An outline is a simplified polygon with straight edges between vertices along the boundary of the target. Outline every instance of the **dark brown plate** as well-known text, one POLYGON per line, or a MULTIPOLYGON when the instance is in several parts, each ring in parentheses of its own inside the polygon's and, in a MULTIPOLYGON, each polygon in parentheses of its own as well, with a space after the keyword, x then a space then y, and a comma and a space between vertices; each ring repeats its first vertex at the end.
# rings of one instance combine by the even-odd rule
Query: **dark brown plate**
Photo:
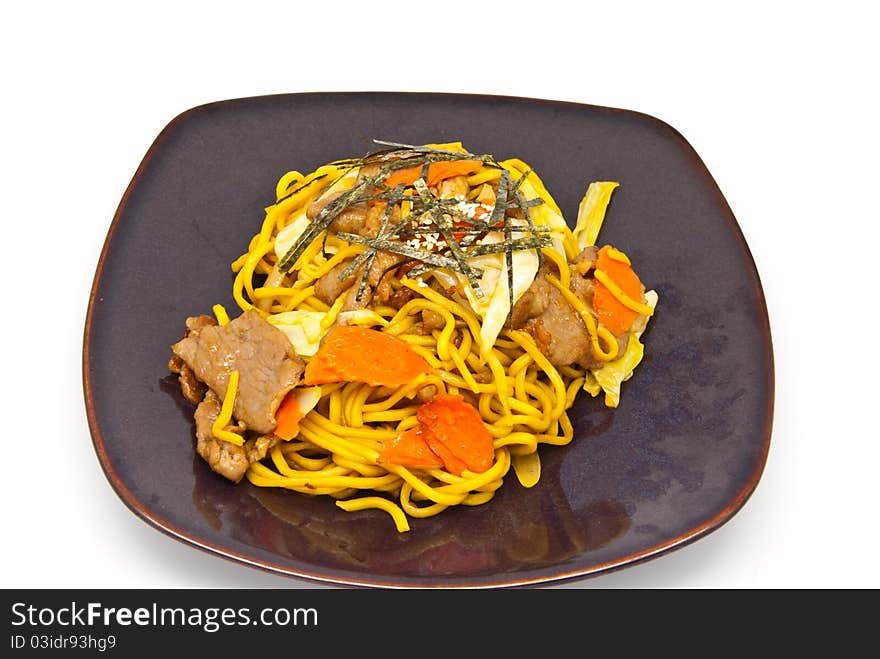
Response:
POLYGON ((678 132, 655 118, 634 112, 568 103, 506 97, 387 93, 318 93, 238 99, 193 108, 172 120, 150 148, 121 201, 98 264, 86 322, 83 354, 85 402, 95 449, 109 481, 131 511, 167 534, 200 548, 272 572, 352 585, 486 587, 532 584, 599 573, 659 555, 712 532, 738 511, 758 483, 768 451, 773 407, 772 349, 764 297, 751 255, 731 211, 702 161, 678 132), (644 282, 659 291, 660 307, 645 336, 647 358, 625 386, 620 408, 612 412, 584 393, 571 411, 576 437, 569 447, 543 447, 541 483, 527 491, 511 475, 494 501, 482 506, 448 510, 438 517, 413 521, 411 533, 398 534, 384 512, 343 513, 330 500, 230 483, 212 473, 193 451, 192 406, 184 401, 166 368, 170 346, 181 334, 185 316, 208 312, 217 301, 232 309, 230 264, 259 226, 279 175, 293 168, 305 173, 328 161, 366 153, 370 137, 414 144, 460 140, 470 149, 503 158, 520 157, 536 169, 570 221, 589 180, 619 180, 600 240, 620 246, 631 256, 644 282))

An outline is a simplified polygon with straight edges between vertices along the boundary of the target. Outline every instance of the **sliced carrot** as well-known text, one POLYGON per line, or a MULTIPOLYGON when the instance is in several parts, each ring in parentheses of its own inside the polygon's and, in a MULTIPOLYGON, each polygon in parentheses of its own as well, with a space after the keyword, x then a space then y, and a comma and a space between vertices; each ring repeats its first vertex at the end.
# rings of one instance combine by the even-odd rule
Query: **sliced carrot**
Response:
MULTIPOLYGON (((441 181, 455 176, 475 174, 484 164, 479 160, 455 160, 453 161, 439 161, 431 163, 428 168, 426 183, 429 187, 435 185, 441 181)), ((411 185, 420 177, 423 170, 423 166, 417 166, 395 171, 384 180, 386 186, 393 188, 401 184, 407 186, 411 185)))
POLYGON ((464 470, 467 469, 467 464, 463 461, 456 457, 452 451, 432 434, 423 430, 423 435, 427 444, 434 453, 439 456, 443 466, 450 473, 461 476, 464 470))
POLYGON ((393 188, 401 184, 406 186, 411 185, 420 177, 422 170, 422 166, 417 166, 398 170, 387 177, 384 182, 386 186, 393 188))
POLYGON ((273 432, 277 436, 286 441, 294 438, 299 433, 299 423, 305 416, 300 407, 294 391, 290 391, 285 397, 275 414, 276 426, 273 432))
MULTIPOLYGON (((597 313, 599 322, 615 335, 618 336, 629 330, 638 314, 620 302, 609 290, 606 286, 597 280, 594 280, 593 306, 597 313)), ((642 300, 642 289, 640 280, 630 265, 622 261, 613 258, 608 254, 612 248, 606 245, 599 250, 596 265, 596 269, 604 271, 623 291, 628 296, 636 300, 642 300)))
POLYGON ((332 382, 364 382, 374 386, 396 387, 408 383, 419 375, 431 372, 431 366, 404 341, 392 335, 360 326, 336 326, 324 339, 318 351, 306 366, 304 384, 314 385, 332 382))
POLYGON ((273 433, 287 442, 298 435, 300 422, 317 405, 321 398, 321 391, 320 387, 297 388, 289 391, 275 413, 276 426, 273 433))
POLYGON ((443 460, 435 453, 431 449, 425 439, 420 425, 399 434, 387 444, 383 448, 380 454, 379 461, 387 463, 416 468, 435 468, 444 466, 443 460))
POLYGON ((429 167, 428 174, 426 182, 429 187, 435 185, 443 180, 457 176, 466 176, 476 173, 483 165, 482 161, 478 160, 461 160, 459 161, 439 161, 432 163, 429 167))
POLYGON ((417 417, 421 425, 424 438, 432 450, 440 456, 447 471, 460 476, 465 468, 473 472, 483 472, 490 468, 494 461, 493 440, 480 415, 475 408, 458 395, 438 394, 430 401, 419 407, 417 417))

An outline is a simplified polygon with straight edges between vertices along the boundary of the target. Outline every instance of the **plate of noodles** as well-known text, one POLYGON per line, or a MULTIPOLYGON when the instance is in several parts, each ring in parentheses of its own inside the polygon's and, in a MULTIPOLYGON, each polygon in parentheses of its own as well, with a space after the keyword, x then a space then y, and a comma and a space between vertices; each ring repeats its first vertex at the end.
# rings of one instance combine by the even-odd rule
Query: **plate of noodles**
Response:
POLYGON ((391 587, 493 587, 536 584, 597 574, 660 555, 713 531, 739 510, 758 483, 769 447, 773 400, 772 350, 763 293, 751 256, 729 207, 697 154, 675 130, 648 115, 608 108, 521 98, 439 94, 325 93, 272 96, 217 102, 183 112, 156 137, 122 199, 99 260, 87 316, 84 346, 84 389, 90 429, 102 468, 121 499, 141 518, 171 536, 221 556, 273 572, 340 584, 391 587))

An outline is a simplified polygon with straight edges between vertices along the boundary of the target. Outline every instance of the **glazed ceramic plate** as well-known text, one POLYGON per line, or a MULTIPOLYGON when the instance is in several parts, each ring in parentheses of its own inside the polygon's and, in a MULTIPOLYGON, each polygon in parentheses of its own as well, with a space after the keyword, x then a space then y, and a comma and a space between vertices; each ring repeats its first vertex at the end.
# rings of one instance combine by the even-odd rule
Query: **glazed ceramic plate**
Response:
POLYGON ((392 587, 493 587, 536 584, 593 575, 655 557, 706 535, 735 515, 756 487, 768 453, 773 405, 772 351, 765 302, 752 258, 731 211, 702 161, 681 135, 660 120, 634 112, 576 104, 509 97, 386 93, 317 93, 228 100, 191 109, 171 121, 150 148, 121 201, 98 264, 85 327, 83 388, 96 455, 115 491, 136 515, 173 537, 209 552, 272 572, 341 584, 392 587), (226 482, 194 454, 192 411, 167 368, 170 345, 180 337, 185 316, 208 312, 218 301, 232 311, 230 264, 244 249, 273 200, 276 180, 291 168, 307 173, 325 162, 368 152, 373 138, 416 144, 461 140, 473 152, 524 159, 537 171, 571 223, 588 181, 619 180, 600 239, 626 250, 644 282, 659 292, 659 308, 644 337, 647 354, 614 411, 584 393, 570 410, 576 437, 568 447, 542 447, 542 479, 533 489, 523 489, 511 473, 497 496, 485 506, 453 508, 434 518, 412 520, 412 532, 399 535, 385 512, 343 513, 332 500, 226 482))

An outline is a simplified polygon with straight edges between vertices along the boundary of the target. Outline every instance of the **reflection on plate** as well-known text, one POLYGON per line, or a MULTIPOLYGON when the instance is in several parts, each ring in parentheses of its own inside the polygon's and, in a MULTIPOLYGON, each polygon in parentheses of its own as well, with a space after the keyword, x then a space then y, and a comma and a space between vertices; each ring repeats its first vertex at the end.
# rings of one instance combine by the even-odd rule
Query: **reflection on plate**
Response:
POLYGON ((531 99, 461 95, 349 93, 287 95, 226 101, 192 109, 172 121, 150 149, 121 202, 98 266, 87 318, 84 346, 84 390, 94 445, 106 475, 123 501, 139 516, 170 535, 217 554, 274 572, 346 584, 386 586, 493 586, 524 585, 595 574, 658 555, 711 532, 737 512, 758 483, 769 445, 773 400, 772 351, 763 294, 750 254, 729 208, 700 159, 678 133, 654 118, 627 111, 531 99), (542 447, 542 479, 528 491, 511 476, 489 504, 450 510, 437 517, 412 521, 412 532, 399 535, 381 511, 342 512, 328 499, 228 483, 193 453, 192 409, 165 370, 171 344, 179 337, 181 317, 208 311, 205 300, 232 307, 229 265, 261 219, 254 211, 270 203, 278 173, 294 168, 305 171, 332 159, 368 150, 365 140, 374 137, 412 143, 458 140, 497 157, 520 156, 537 169, 570 222, 588 180, 620 180, 603 232, 606 242, 624 244, 664 303, 645 335, 646 358, 615 411, 585 396, 570 410, 576 437, 569 447, 542 447))

